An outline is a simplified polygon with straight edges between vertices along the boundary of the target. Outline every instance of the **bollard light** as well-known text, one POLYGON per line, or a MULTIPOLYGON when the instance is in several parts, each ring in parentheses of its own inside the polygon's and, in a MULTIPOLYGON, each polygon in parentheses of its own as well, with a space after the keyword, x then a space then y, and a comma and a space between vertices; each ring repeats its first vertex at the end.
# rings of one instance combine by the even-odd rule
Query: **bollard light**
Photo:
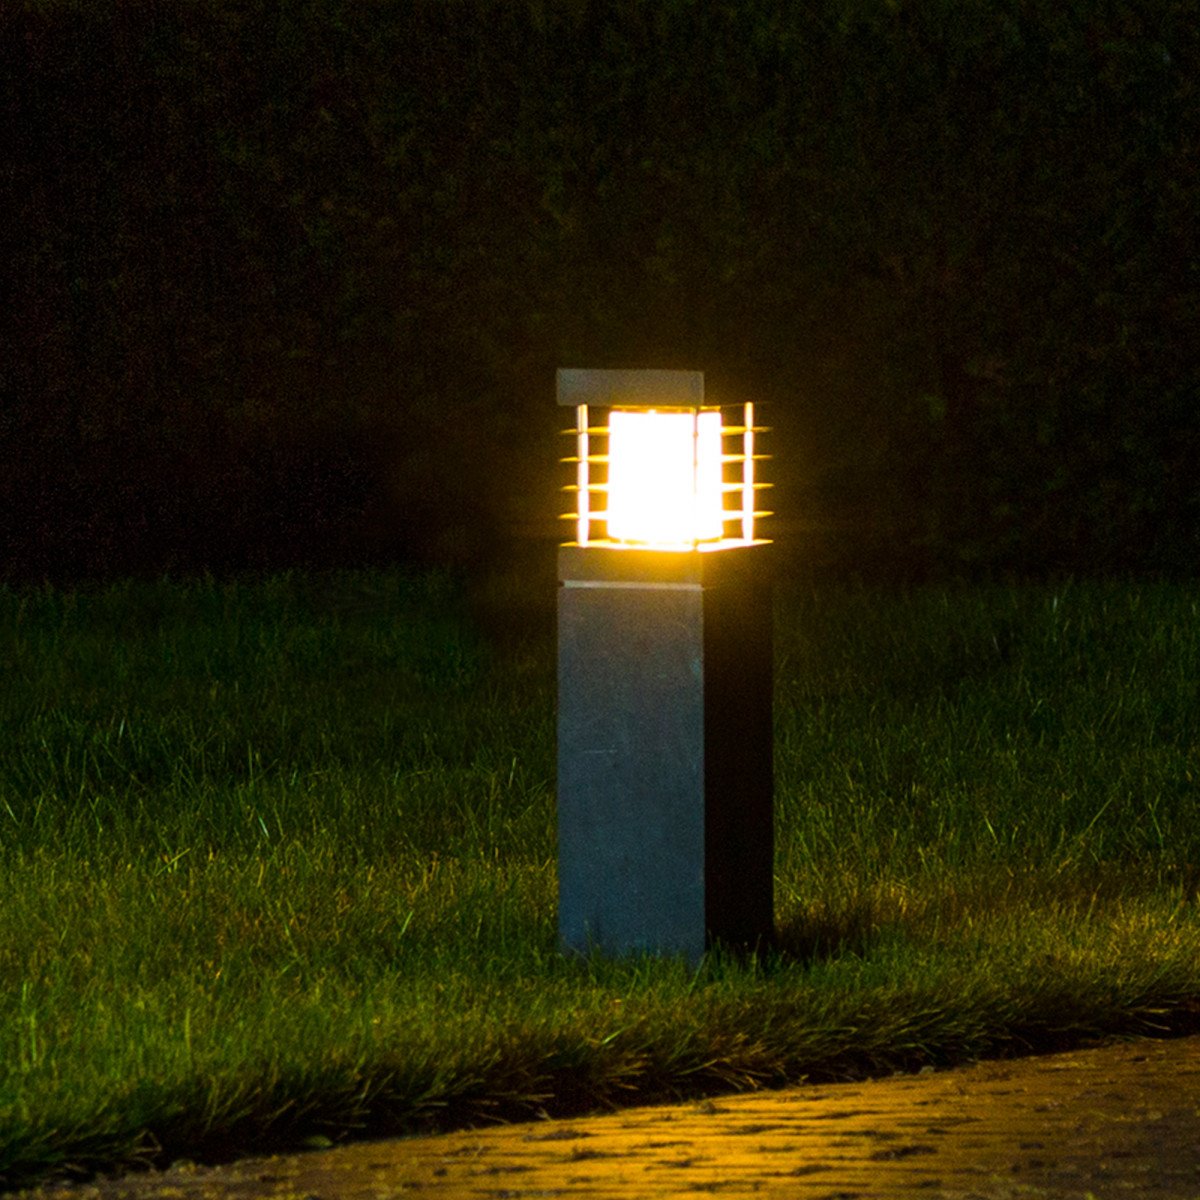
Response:
POLYGON ((571 521, 574 537, 560 547, 558 759, 559 923, 561 940, 568 949, 679 954, 693 961, 714 943, 746 948, 768 942, 773 924, 770 543, 755 534, 763 483, 758 478, 754 405, 721 406, 705 399, 703 374, 687 370, 559 370, 557 403, 575 410, 571 521))

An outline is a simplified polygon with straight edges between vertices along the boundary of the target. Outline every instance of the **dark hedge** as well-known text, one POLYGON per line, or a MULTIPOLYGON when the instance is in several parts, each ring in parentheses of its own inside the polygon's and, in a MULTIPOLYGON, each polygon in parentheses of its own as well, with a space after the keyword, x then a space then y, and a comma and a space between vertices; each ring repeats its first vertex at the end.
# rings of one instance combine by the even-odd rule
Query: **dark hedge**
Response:
POLYGON ((0 9, 5 157, 2 239, 13 292, 0 321, 0 574, 21 579, 426 559, 463 567, 503 557, 515 534, 550 541, 557 509, 555 365, 678 365, 705 369, 713 395, 770 401, 780 538, 799 564, 858 574, 1193 572, 1200 547, 1197 216, 1200 205, 1200 0, 608 0, 174 0, 170 3, 43 0, 0 9))

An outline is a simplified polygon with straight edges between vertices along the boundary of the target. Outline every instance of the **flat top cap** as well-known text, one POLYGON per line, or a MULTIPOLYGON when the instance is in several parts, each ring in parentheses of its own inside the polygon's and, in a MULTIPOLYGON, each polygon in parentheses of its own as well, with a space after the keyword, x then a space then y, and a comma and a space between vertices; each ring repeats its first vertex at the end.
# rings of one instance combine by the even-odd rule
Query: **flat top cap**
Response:
POLYGON ((557 404, 574 406, 583 404, 607 407, 619 405, 696 407, 704 402, 704 374, 698 371, 651 369, 558 369, 557 374, 557 404))

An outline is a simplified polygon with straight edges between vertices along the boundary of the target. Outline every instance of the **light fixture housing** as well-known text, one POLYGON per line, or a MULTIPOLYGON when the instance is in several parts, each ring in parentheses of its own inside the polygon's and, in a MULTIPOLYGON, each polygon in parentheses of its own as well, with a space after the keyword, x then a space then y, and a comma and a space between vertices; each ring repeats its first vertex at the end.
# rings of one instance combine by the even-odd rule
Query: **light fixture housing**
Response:
POLYGON ((575 526, 574 545, 675 551, 723 549, 757 543, 756 521, 771 514, 758 507, 759 496, 769 485, 758 479, 757 465, 769 456, 756 453, 756 439, 766 428, 756 425, 753 402, 724 406, 705 403, 703 372, 663 370, 561 370, 557 373, 558 403, 575 409, 574 454, 564 459, 576 469, 568 489, 576 498, 576 510, 565 515, 575 526))

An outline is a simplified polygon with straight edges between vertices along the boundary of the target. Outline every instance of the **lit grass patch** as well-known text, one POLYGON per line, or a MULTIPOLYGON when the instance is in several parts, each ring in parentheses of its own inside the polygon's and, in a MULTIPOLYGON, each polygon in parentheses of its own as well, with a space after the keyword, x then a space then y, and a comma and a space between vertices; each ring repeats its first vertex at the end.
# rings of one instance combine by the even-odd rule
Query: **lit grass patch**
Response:
POLYGON ((1200 1027, 1200 953, 1197 698, 1197 602, 1185 588, 1114 586, 782 596, 778 613, 776 954, 749 964, 713 954, 694 972, 675 962, 565 959, 556 952, 553 817, 553 645, 535 637, 488 645, 447 581, 386 574, 241 583, 130 585, 93 593, 0 592, 6 688, 0 698, 0 868, 6 901, 0 912, 0 1119, 0 1179, 7 1183, 181 1156, 201 1158, 343 1138, 798 1081, 840 1078, 1072 1045, 1107 1036, 1177 1032, 1200 1027))

